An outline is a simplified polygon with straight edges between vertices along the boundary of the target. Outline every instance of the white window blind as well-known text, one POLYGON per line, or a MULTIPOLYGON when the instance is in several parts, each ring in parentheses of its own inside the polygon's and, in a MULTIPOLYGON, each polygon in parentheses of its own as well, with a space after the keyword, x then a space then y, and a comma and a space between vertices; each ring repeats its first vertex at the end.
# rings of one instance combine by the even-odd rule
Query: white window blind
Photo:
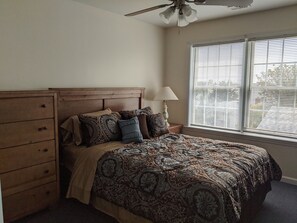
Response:
POLYGON ((291 137, 297 137, 297 37, 282 38, 261 40, 202 46, 192 46, 191 69, 192 73, 191 83, 190 108, 190 125, 235 130, 243 132, 254 132, 263 134, 276 135, 291 137))
POLYGON ((193 48, 193 78, 192 113, 191 124, 239 130, 240 126, 240 103, 243 73, 244 51, 244 43, 240 42, 241 43, 222 44, 209 46, 199 46, 193 48))
POLYGON ((252 42, 252 53, 250 94, 248 108, 248 114, 247 129, 253 131, 262 131, 269 132, 273 134, 280 133, 297 134, 297 51, 297 38, 283 38, 281 39, 277 39, 257 41, 252 42))

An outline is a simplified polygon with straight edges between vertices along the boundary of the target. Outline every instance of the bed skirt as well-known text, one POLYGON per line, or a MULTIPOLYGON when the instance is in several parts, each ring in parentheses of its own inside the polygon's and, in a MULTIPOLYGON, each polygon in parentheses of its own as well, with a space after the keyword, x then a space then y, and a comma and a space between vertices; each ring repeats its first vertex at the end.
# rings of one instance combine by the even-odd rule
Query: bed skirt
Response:
POLYGON ((140 216, 138 216, 132 213, 121 207, 114 204, 99 197, 93 196, 91 198, 91 203, 93 206, 93 207, 102 212, 114 218, 120 223, 153 223, 153 222, 140 216))

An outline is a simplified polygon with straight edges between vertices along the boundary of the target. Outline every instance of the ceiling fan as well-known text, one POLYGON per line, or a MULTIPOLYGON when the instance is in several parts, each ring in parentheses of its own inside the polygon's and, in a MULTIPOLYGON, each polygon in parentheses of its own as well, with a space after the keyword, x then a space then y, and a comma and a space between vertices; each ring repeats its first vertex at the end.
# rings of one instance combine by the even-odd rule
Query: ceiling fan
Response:
POLYGON ((168 7, 166 10, 159 14, 161 18, 164 23, 169 24, 170 20, 176 11, 178 11, 178 21, 177 26, 181 27, 185 26, 194 21, 198 20, 197 14, 196 10, 191 8, 187 3, 192 3, 196 5, 200 5, 221 6, 225 6, 235 8, 245 8, 249 6, 253 3, 253 0, 168 0, 172 3, 158 5, 148 8, 127 14, 124 16, 133 16, 148 12, 162 8, 167 7, 168 7))

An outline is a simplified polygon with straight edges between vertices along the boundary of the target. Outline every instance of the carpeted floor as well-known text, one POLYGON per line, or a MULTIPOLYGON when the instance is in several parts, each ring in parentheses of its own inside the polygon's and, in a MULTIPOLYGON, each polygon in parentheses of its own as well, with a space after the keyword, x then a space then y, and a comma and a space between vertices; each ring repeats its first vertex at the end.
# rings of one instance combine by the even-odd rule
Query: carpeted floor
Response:
MULTIPOLYGON (((280 182, 272 182, 272 191, 268 193, 268 194, 262 208, 253 223, 297 223, 297 186, 292 185, 280 182)), ((70 200, 62 199, 57 208, 50 210, 46 210, 27 217, 14 223, 117 223, 117 221, 110 217, 90 207, 91 206, 84 205, 74 200, 70 200)))
POLYGON ((268 193, 261 209, 253 223, 297 223, 297 186, 280 182, 272 182, 272 190, 268 193))

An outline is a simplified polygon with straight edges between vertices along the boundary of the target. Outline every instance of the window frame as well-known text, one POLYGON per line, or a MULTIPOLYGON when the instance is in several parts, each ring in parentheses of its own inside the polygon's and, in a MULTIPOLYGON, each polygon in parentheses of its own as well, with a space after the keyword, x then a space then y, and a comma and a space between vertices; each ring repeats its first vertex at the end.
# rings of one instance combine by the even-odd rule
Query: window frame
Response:
MULTIPOLYGON (((297 34, 293 33, 295 34, 281 35, 271 37, 251 38, 237 38, 232 40, 224 41, 213 41, 208 43, 206 42, 200 43, 202 44, 197 43, 189 45, 190 49, 189 62, 189 70, 188 105, 187 126, 190 127, 211 130, 216 131, 225 132, 241 134, 249 134, 254 135, 265 138, 274 137, 282 138, 287 140, 291 139, 295 140, 297 138, 296 134, 292 133, 287 133, 277 132, 275 133, 263 130, 249 129, 248 124, 249 101, 251 96, 251 85, 253 68, 252 68, 254 60, 254 49, 253 45, 256 41, 280 39, 296 37, 297 39, 297 34), (196 47, 208 46, 234 43, 238 43, 240 42, 244 42, 243 69, 242 83, 240 90, 239 107, 239 130, 220 127, 195 124, 192 123, 193 117, 193 112, 194 97, 193 99, 195 86, 194 80, 195 72, 195 55, 194 57, 196 47)), ((284 51, 284 47, 282 50, 284 51)))
POLYGON ((209 44, 205 43, 201 44, 194 44, 190 46, 190 64, 189 87, 189 92, 188 96, 189 100, 188 105, 188 126, 199 127, 211 129, 216 129, 229 131, 236 132, 243 132, 243 130, 244 126, 242 120, 244 117, 243 112, 245 109, 245 104, 244 106, 245 100, 245 93, 246 71, 247 67, 246 63, 247 57, 246 58, 247 52, 247 40, 245 39, 239 39, 235 40, 232 40, 216 42, 213 42, 209 44), (212 46, 217 45, 230 44, 234 44, 238 43, 242 43, 244 44, 243 48, 244 52, 243 51, 242 67, 243 65, 242 72, 241 85, 239 89, 239 119, 238 117, 239 124, 239 128, 237 129, 232 129, 221 127, 213 126, 209 126, 190 123, 193 118, 193 112, 192 114, 193 106, 193 93, 195 89, 194 76, 195 65, 194 60, 195 62, 195 57, 193 56, 195 53, 195 47, 212 46))

